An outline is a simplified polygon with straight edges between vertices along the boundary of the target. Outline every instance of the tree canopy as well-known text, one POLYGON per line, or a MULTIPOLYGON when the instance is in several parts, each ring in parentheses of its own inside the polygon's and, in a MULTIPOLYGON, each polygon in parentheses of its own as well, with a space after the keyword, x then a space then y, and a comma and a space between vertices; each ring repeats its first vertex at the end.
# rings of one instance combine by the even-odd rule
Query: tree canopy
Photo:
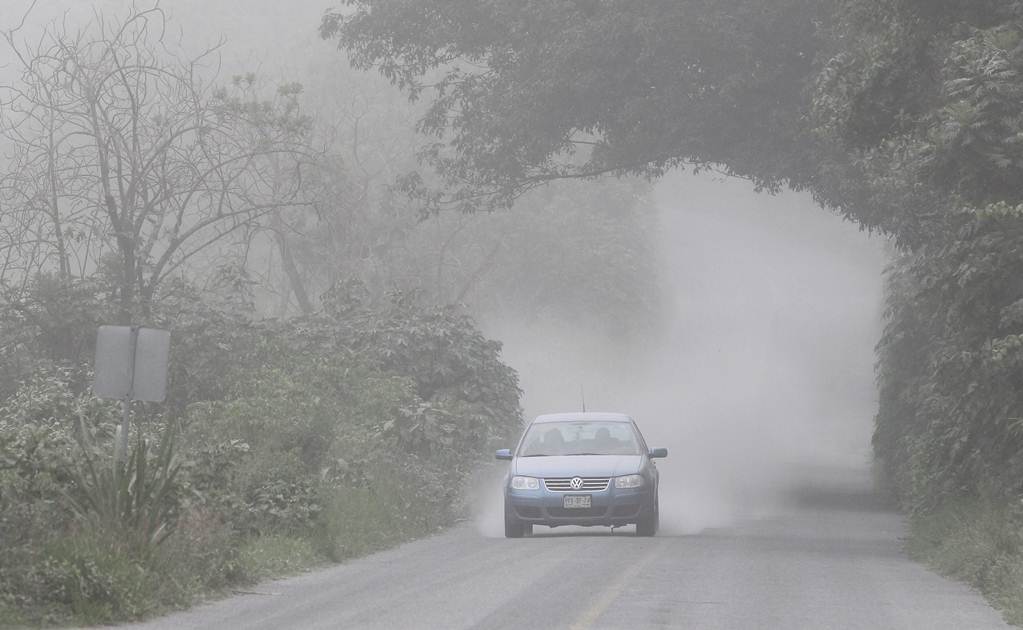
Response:
POLYGON ((202 77, 215 62, 213 48, 187 58, 164 43, 165 17, 160 9, 132 10, 124 20, 103 20, 74 30, 64 24, 53 23, 36 43, 24 43, 17 29, 1 33, 21 79, 0 85, 0 140, 10 147, 4 172, 0 174, 0 229, 7 238, 1 247, 0 283, 23 284, 38 273, 53 272, 66 280, 105 271, 121 304, 122 317, 126 322, 135 308, 147 314, 160 283, 184 267, 215 266, 214 245, 227 247, 281 208, 302 204, 300 167, 309 151, 304 141, 309 121, 298 110, 294 85, 280 90, 274 100, 260 100, 252 89, 254 77, 237 77, 230 89, 220 87, 202 77))
POLYGON ((657 174, 680 164, 720 165, 769 187, 789 181, 806 166, 799 123, 805 109, 803 91, 818 45, 815 24, 828 4, 804 0, 783 0, 768 8, 756 1, 555 2, 385 1, 368 0, 324 17, 321 34, 337 38, 359 68, 375 67, 415 98, 430 94, 432 101, 418 128, 437 139, 423 154, 449 181, 463 184, 450 201, 461 202, 485 195, 506 203, 523 191, 553 179, 587 177, 607 173, 657 174))
POLYGON ((488 1, 348 0, 344 9, 325 15, 320 33, 336 39, 358 68, 377 68, 413 98, 430 97, 430 106, 418 127, 437 140, 422 156, 445 176, 453 193, 443 201, 463 205, 482 196, 502 203, 550 179, 588 177, 606 173, 656 175, 673 166, 718 167, 768 188, 786 186, 812 192, 819 201, 870 229, 880 229, 912 247, 944 228, 950 194, 974 203, 1007 200, 1020 196, 1016 133, 1020 103, 1018 71, 1018 3, 956 1, 794 0, 766 3, 753 0, 622 2, 574 1, 511 3, 488 1))

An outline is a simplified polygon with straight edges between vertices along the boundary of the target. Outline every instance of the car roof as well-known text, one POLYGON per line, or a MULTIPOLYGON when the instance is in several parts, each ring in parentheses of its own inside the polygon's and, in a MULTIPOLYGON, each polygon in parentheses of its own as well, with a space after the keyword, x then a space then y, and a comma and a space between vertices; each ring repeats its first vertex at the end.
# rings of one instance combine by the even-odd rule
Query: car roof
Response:
POLYGON ((566 412, 562 413, 543 414, 536 417, 533 422, 534 424, 539 423, 574 421, 591 421, 618 422, 627 423, 632 422, 632 418, 626 414, 611 412, 566 412))

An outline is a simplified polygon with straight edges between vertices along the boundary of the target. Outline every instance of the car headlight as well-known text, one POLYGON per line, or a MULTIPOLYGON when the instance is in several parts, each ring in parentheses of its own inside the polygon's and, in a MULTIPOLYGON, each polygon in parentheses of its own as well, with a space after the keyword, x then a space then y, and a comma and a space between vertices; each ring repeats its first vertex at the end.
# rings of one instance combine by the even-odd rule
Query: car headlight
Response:
POLYGON ((630 475, 615 477, 615 489, 624 489, 641 487, 644 482, 642 475, 638 474, 634 474, 630 475))
POLYGON ((539 481, 537 478, 521 476, 513 476, 511 480, 511 488, 518 490, 534 490, 539 489, 539 481))

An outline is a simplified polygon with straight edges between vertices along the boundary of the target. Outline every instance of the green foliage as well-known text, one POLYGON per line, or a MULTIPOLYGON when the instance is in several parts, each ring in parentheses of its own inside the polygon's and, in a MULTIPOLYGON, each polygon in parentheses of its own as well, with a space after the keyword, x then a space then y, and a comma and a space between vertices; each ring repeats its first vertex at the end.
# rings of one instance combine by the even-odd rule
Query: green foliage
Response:
POLYGON ((45 559, 37 569, 50 600, 67 602, 71 613, 86 623, 98 623, 115 618, 135 619, 153 607, 152 594, 158 576, 154 575, 127 549, 121 545, 114 533, 94 530, 77 534, 53 543, 45 550, 45 559))
MULTIPOLYGON (((239 558, 238 541, 218 528, 200 533, 194 522, 183 523, 180 531, 148 556, 139 556, 135 545, 121 539, 117 533, 87 526, 74 529, 32 548, 29 555, 20 554, 21 566, 11 568, 3 576, 3 589, 0 593, 0 623, 8 621, 34 625, 74 622, 91 624, 108 623, 112 620, 131 620, 187 605, 214 589, 259 578, 263 572, 246 573, 260 566, 257 559, 243 565, 239 558), (5 608, 11 612, 5 617, 5 608)), ((295 562, 306 558, 296 555, 295 562)))
MULTIPOLYGON (((183 607, 204 596, 248 579, 239 559, 240 548, 246 541, 225 518, 231 513, 232 505, 207 505, 194 503, 181 513, 173 535, 167 538, 147 560, 148 564, 165 578, 168 587, 166 601, 169 606, 183 607)), ((229 492, 229 486, 220 490, 229 492)))
POLYGON ((1021 14, 1019 3, 977 2, 922 3, 911 1, 880 3, 870 0, 847 1, 827 28, 830 41, 815 79, 811 107, 814 132, 825 148, 812 189, 818 198, 871 228, 878 228, 896 237, 901 245, 919 248, 957 228, 958 216, 963 206, 983 207, 991 203, 1023 201, 1020 179, 1021 61, 1019 43, 1021 14))
POLYGON ((338 40, 357 68, 375 68, 414 98, 432 97, 418 128, 434 140, 421 153, 454 190, 448 195, 434 195, 416 176, 406 180, 406 188, 429 205, 474 209, 481 194, 500 204, 552 179, 593 177, 607 172, 655 175, 680 164, 722 164, 769 187, 794 176, 796 170, 807 166, 801 119, 804 91, 818 47, 816 24, 830 13, 831 3, 788 0, 767 5, 752 0, 603 3, 535 3, 348 0, 345 9, 328 13, 321 24, 321 35, 338 40))
POLYGON ((1019 3, 844 0, 833 2, 750 2, 532 3, 347 0, 345 10, 326 14, 320 34, 338 40, 356 68, 375 68, 414 98, 429 101, 419 129, 433 141, 420 156, 446 178, 446 195, 432 190, 424 177, 407 177, 404 188, 430 206, 477 207, 482 196, 500 204, 552 179, 594 177, 603 173, 656 175, 678 165, 719 166, 727 172, 751 178, 764 188, 787 186, 810 191, 821 202, 866 227, 893 235, 902 246, 917 247, 947 232, 962 203, 1020 202, 1020 54, 1021 12, 1019 3))
POLYGON ((151 455, 149 439, 139 435, 137 444, 124 462, 115 461, 110 455, 110 443, 97 444, 91 430, 80 424, 77 437, 79 449, 74 458, 75 466, 68 471, 72 488, 64 494, 79 521, 90 524, 98 530, 115 533, 127 544, 132 544, 140 555, 147 555, 174 531, 181 492, 176 479, 182 466, 176 461, 174 428, 172 423, 160 438, 158 451, 151 455))
POLYGON ((951 574, 978 586, 1015 621, 1022 619, 1018 504, 1023 494, 1023 357, 1020 353, 1023 257, 1023 189, 1020 169, 1021 73, 1019 4, 994 2, 888 3, 859 0, 845 3, 840 19, 833 23, 830 49, 815 82, 812 111, 817 135, 829 149, 814 191, 823 201, 850 209, 866 227, 880 227, 905 247, 887 273, 886 328, 877 348, 879 399, 873 448, 893 490, 912 515, 914 552, 951 574))
POLYGON ((0 408, 0 533, 6 550, 0 563, 0 591, 5 592, 4 603, 34 619, 58 619, 69 613, 89 622, 134 617, 154 606, 152 590, 156 575, 147 575, 143 560, 174 525, 168 512, 174 508, 171 441, 163 440, 159 455, 151 456, 143 437, 121 475, 115 478, 110 456, 118 413, 116 406, 75 390, 76 370, 62 369, 40 373, 24 383, 0 408))
POLYGON ((1002 611, 1009 622, 1018 625, 1023 624, 1023 514, 1018 505, 1007 507, 1002 502, 994 503, 980 498, 960 498, 949 502, 933 512, 917 514, 911 520, 911 534, 907 545, 912 556, 926 562, 945 574, 967 582, 978 589, 1002 611))
POLYGON ((342 484, 324 487, 321 492, 324 511, 313 538, 320 553, 334 561, 365 554, 401 542, 436 532, 461 512, 459 502, 465 479, 450 470, 430 465, 428 461, 412 456, 366 462, 364 466, 364 482, 356 485, 342 484))
MULTIPOLYGON (((370 302, 356 286, 338 286, 327 299, 329 311, 287 321, 254 320, 242 293, 211 300, 185 286, 170 286, 153 314, 157 322, 182 324, 174 333, 181 345, 172 355, 171 403, 162 409, 136 405, 131 454, 122 468, 112 463, 113 444, 120 419, 118 404, 96 399, 85 389, 91 378, 84 366, 52 367, 8 387, 13 393, 0 403, 0 532, 5 548, 0 561, 0 619, 91 622, 125 620, 184 605, 214 590, 313 565, 325 559, 340 560, 438 529, 459 514, 461 488, 474 463, 518 429, 520 421, 516 375, 499 361, 499 345, 481 336, 471 320, 454 309, 423 306, 399 295, 382 305, 370 302)), ((44 341, 26 336, 25 348, 45 365, 44 341)), ((95 334, 91 317, 67 325, 84 339, 80 326, 95 334)))
POLYGON ((238 550, 238 569, 246 581, 255 581, 271 577, 278 577, 298 572, 309 568, 321 562, 323 558, 313 547, 313 543, 307 538, 289 537, 278 535, 271 535, 247 539, 238 550))
POLYGON ((92 355, 95 338, 95 326, 104 321, 110 321, 112 311, 105 300, 106 290, 102 281, 92 280, 80 281, 62 280, 52 275, 38 274, 23 286, 17 288, 7 287, 0 290, 0 385, 4 396, 10 395, 14 386, 37 370, 54 364, 70 368, 84 363, 92 355))
POLYGON ((70 521, 71 513, 61 499, 61 492, 73 485, 72 471, 80 448, 75 436, 76 426, 82 426, 95 435, 112 437, 117 415, 114 407, 92 397, 74 393, 69 384, 69 371, 43 372, 26 383, 0 407, 0 477, 3 481, 0 497, 0 535, 14 547, 30 540, 41 531, 58 531, 70 521))
POLYGON ((1023 321, 1018 316, 1023 297, 1023 218, 1018 208, 1000 204, 960 216, 961 228, 946 240, 902 257, 889 271, 888 324, 878 348, 881 396, 874 447, 887 466, 905 503, 912 508, 933 508, 950 496, 983 494, 1005 500, 1023 496, 1023 434, 1016 419, 1023 416, 1023 355, 1019 336, 1023 331, 1023 321))

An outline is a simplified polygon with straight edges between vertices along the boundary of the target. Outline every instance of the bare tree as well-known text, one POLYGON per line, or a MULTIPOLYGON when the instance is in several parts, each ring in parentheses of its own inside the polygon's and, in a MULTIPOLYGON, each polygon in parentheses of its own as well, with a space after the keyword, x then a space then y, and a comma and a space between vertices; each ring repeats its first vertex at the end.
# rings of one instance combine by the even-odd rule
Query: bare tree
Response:
POLYGON ((298 111, 295 88, 284 89, 269 101, 252 97, 253 76, 235 78, 233 87, 216 87, 217 47, 186 58, 165 45, 164 14, 157 8, 131 11, 124 20, 109 21, 99 13, 88 27, 73 31, 56 22, 35 42, 21 41, 20 27, 2 34, 20 68, 20 80, 0 87, 0 132, 10 145, 8 163, 0 175, 0 280, 11 282, 44 271, 69 279, 103 272, 111 278, 123 320, 147 316, 160 283, 173 274, 200 267, 244 240, 232 238, 269 219, 282 208, 301 205, 302 171, 308 153, 304 143, 309 121, 298 111))

